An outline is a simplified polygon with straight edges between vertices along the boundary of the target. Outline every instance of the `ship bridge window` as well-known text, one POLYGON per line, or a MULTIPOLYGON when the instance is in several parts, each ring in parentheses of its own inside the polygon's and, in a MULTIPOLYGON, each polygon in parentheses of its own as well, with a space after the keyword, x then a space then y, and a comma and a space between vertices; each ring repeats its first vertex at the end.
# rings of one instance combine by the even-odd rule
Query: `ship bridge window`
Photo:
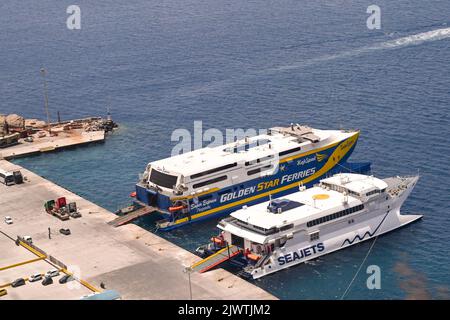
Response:
POLYGON ((238 226, 257 233, 259 234, 266 235, 270 235, 275 233, 279 230, 278 229, 274 227, 269 229, 267 229, 254 225, 253 225, 241 220, 234 220, 232 223, 236 224, 238 226))
POLYGON ((280 152, 279 155, 281 157, 285 155, 297 152, 301 150, 301 147, 297 147, 292 149, 291 149, 280 152))
POLYGON ((167 174, 153 169, 151 172, 150 178, 150 182, 151 182, 159 186, 160 186, 171 189, 175 186, 178 178, 177 176, 167 174))
POLYGON ((344 187, 338 185, 327 183, 322 182, 322 187, 327 189, 329 188, 330 190, 342 193, 346 192, 353 195, 358 196, 359 196, 359 194, 344 187))
POLYGON ((195 174, 190 176, 191 179, 194 179, 207 175, 221 171, 232 168, 237 166, 237 162, 229 164, 223 166, 212 169, 195 174))
POLYGON ((227 177, 225 174, 224 176, 220 176, 215 178, 203 181, 193 185, 194 190, 195 189, 198 188, 211 184, 219 182, 227 179, 227 177))
POLYGON ((307 227, 311 227, 317 225, 336 219, 340 218, 342 217, 364 209, 364 205, 360 204, 362 205, 360 205, 343 210, 340 211, 329 215, 318 218, 307 222, 307 227))
POLYGON ((371 191, 367 193, 366 192, 366 196, 370 196, 374 194, 379 194, 380 192, 380 190, 376 189, 371 191))
POLYGON ((294 224, 291 224, 283 226, 279 228, 273 227, 269 229, 267 229, 254 225, 253 225, 241 220, 233 219, 234 220, 229 220, 227 221, 240 227, 259 234, 264 235, 271 235, 280 232, 288 230, 294 228, 294 224))
POLYGON ((359 198, 360 194, 354 191, 350 190, 347 189, 348 194, 356 196, 358 196, 359 198))

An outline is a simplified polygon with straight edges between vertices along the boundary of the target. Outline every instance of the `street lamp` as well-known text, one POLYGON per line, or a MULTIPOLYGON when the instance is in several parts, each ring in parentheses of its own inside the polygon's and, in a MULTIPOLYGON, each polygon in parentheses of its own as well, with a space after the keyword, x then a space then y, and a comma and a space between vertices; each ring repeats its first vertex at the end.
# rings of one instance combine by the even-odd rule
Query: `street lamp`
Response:
POLYGON ((43 67, 42 69, 41 67, 40 72, 43 77, 44 83, 44 105, 47 118, 47 127, 49 134, 50 135, 51 135, 50 118, 48 106, 48 99, 47 88, 46 71, 43 67))
POLYGON ((189 267, 185 267, 183 271, 188 274, 189 285, 190 299, 191 301, 192 299, 192 293, 191 278, 191 274, 193 270, 189 267))

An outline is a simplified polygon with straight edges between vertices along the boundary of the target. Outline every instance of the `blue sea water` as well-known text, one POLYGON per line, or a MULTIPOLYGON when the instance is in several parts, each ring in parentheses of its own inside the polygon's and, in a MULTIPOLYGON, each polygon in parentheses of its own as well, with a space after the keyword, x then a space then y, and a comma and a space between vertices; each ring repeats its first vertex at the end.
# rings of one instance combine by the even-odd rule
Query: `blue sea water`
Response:
MULTIPOLYGON (((50 109, 54 120, 57 109, 65 119, 94 115, 105 115, 107 106, 122 127, 103 144, 15 161, 20 164, 111 210, 126 204, 138 176, 148 162, 168 156, 176 143, 171 141, 171 133, 178 128, 193 129, 194 120, 202 120, 204 128, 264 128, 296 122, 323 128, 360 128, 362 136, 351 159, 373 161, 373 173, 381 177, 420 172, 422 178, 403 208, 404 212, 424 214, 422 221, 379 238, 345 299, 449 298, 450 274, 449 236, 450 145, 449 141, 450 81, 450 2, 446 0, 376 0, 381 9, 381 30, 367 30, 367 7, 375 1, 282 0, 276 1, 201 0, 131 1, 76 1, 81 9, 81 30, 67 30, 66 25, 66 9, 73 1, 2 0, 0 6, 0 113, 19 113, 27 117, 44 118, 42 83, 39 69, 44 66, 48 71, 50 109), (381 290, 369 290, 366 286, 366 266, 379 265, 382 273, 381 290)), ((283 299, 340 299, 372 243, 367 242, 252 282, 283 299)), ((161 235, 180 246, 193 250, 214 234, 216 221, 208 221, 161 235)), ((137 223, 151 230, 152 220, 144 217, 137 223)))

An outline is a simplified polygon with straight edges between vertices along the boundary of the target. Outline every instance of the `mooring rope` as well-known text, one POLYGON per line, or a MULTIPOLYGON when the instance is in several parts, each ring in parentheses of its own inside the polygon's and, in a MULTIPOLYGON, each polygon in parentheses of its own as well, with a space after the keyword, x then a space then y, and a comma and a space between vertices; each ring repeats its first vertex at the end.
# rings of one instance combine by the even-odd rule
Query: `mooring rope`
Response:
POLYGON ((376 236, 369 249, 365 257, 359 267, 357 271, 351 281, 341 297, 340 300, 343 300, 349 291, 353 283, 357 277, 362 267, 366 261, 372 250, 377 240, 378 236, 376 236))

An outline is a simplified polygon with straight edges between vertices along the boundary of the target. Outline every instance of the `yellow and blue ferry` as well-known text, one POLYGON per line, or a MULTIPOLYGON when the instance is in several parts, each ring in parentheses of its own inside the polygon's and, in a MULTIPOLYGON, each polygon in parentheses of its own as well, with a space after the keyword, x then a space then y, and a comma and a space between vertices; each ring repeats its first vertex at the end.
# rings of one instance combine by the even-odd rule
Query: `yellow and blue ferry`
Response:
POLYGON ((266 134, 245 138, 232 143, 216 147, 207 147, 149 163, 141 179, 136 185, 136 203, 155 208, 165 217, 156 223, 159 230, 168 230, 208 218, 221 216, 243 207, 252 205, 298 191, 301 187, 307 187, 323 178, 339 172, 353 172, 364 173, 370 170, 370 163, 348 163, 347 159, 355 148, 359 135, 359 130, 322 130, 296 124, 286 127, 276 127, 269 129, 266 134))

